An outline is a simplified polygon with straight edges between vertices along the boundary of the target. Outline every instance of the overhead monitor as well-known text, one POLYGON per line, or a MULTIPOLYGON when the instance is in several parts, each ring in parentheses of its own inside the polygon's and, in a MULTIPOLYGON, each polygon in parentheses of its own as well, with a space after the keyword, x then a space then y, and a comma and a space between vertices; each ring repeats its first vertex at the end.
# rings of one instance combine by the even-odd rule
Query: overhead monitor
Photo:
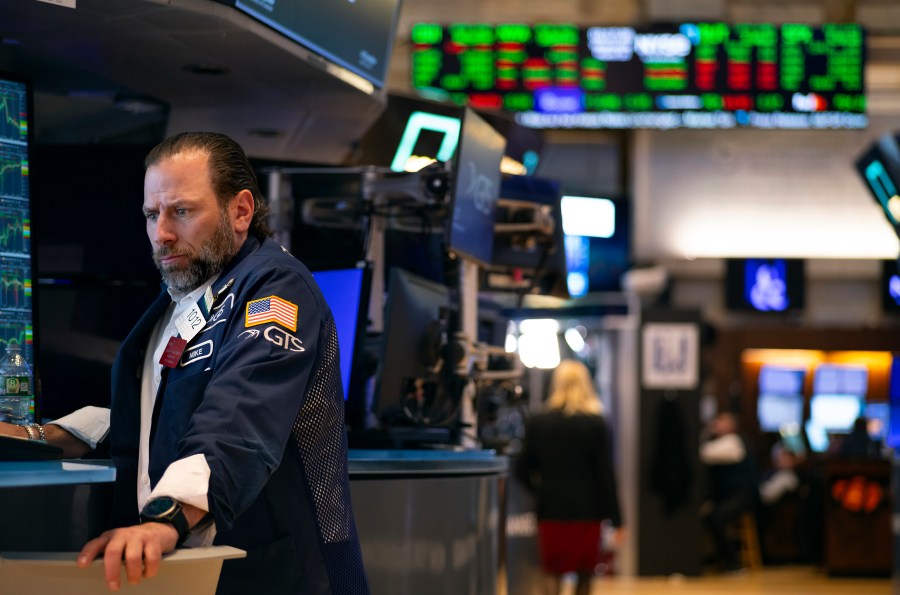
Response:
POLYGON ((880 205, 884 214, 896 233, 900 234, 900 139, 900 135, 884 134, 854 161, 857 171, 876 202, 880 205))
POLYGON ((568 291, 571 297, 579 297, 591 292, 616 291, 621 290, 621 278, 630 266, 631 257, 628 201, 602 197, 568 196, 564 195, 561 200, 561 210, 565 247, 568 291))
POLYGON ((496 205, 500 190, 500 164, 504 153, 506 142, 503 136, 471 109, 465 109, 458 147, 453 164, 452 196, 447 233, 447 248, 456 254, 484 265, 491 261, 493 246, 496 205))
POLYGON ((393 46, 395 29, 400 10, 400 0, 335 1, 331 0, 217 0, 230 4, 325 58, 367 80, 379 89, 384 87, 390 58, 393 46))
POLYGON ((882 308, 885 313, 900 313, 900 268, 897 260, 881 260, 881 272, 879 290, 881 298, 882 308))
POLYGON ((804 260, 792 259, 749 258, 747 259, 726 259, 725 303, 729 309, 767 313, 780 313, 804 308, 805 297, 804 260))
POLYGON ((24 79, 16 75, 0 73, 0 104, 3 108, 0 120, 0 280, 2 284, 0 295, 0 355, 10 342, 16 342, 32 370, 36 374, 33 323, 33 282, 31 224, 31 186, 30 182, 31 138, 33 130, 31 85, 24 79))
POLYGON ((691 22, 643 27, 615 26, 582 26, 560 23, 454 23, 447 25, 420 22, 411 28, 413 88, 442 93, 458 104, 515 113, 518 123, 537 128, 729 128, 744 127, 794 129, 827 128, 863 128, 867 126, 865 85, 866 33, 858 23, 792 24, 691 22))

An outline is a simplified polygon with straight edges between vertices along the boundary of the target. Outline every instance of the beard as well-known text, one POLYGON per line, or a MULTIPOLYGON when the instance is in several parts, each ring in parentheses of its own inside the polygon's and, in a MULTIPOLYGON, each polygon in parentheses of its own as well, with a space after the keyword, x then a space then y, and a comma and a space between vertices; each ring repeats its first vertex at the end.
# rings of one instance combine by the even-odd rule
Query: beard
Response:
POLYGON ((153 260, 161 275, 163 282, 168 286, 175 290, 186 293, 192 291, 215 275, 220 273, 235 254, 235 239, 229 222, 223 211, 219 224, 211 237, 204 242, 196 254, 188 254, 189 259, 185 266, 164 268, 161 262, 162 257, 180 253, 178 246, 164 246, 153 252, 153 260))

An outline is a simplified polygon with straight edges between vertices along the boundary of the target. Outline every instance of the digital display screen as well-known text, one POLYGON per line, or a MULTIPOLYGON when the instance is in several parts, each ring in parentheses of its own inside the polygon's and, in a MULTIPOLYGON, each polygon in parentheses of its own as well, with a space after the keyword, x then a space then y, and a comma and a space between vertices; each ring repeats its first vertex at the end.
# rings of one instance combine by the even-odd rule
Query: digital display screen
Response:
POLYGON ((621 277, 629 269, 631 257, 627 201, 613 199, 563 196, 561 202, 567 273, 567 286, 571 297, 579 297, 591 292, 616 291, 621 290, 621 277))
POLYGON ((844 433, 849 431, 858 417, 863 414, 864 400, 857 395, 843 394, 819 394, 812 397, 810 403, 810 415, 809 422, 812 427, 829 432, 844 433))
POLYGON ((799 428, 803 420, 804 400, 802 394, 787 395, 783 394, 761 394, 758 399, 757 406, 757 412, 760 430, 764 432, 777 432, 788 426, 799 428))
POLYGON ((748 259, 726 259, 726 306, 731 309, 771 313, 777 313, 802 308, 805 300, 804 260, 795 259, 771 259, 752 258, 748 259))
POLYGON ((883 311, 894 313, 900 312, 900 269, 896 260, 883 260, 881 263, 881 278, 880 289, 883 311))
POLYGON ((853 366, 822 364, 816 368, 813 379, 813 394, 844 394, 865 397, 868 385, 868 369, 861 366, 853 366))
POLYGON ((454 163, 453 186, 452 190, 453 200, 448 236, 449 248, 458 254, 484 264, 490 263, 492 258, 496 204, 499 197, 501 173, 500 166, 506 144, 505 138, 472 110, 467 109, 464 114, 458 149, 454 163))
POLYGON ((349 399, 352 386, 352 377, 359 339, 366 326, 365 317, 368 307, 368 294, 364 268, 318 271, 312 273, 331 311, 335 322, 340 354, 340 369, 345 401, 349 399))
POLYGON ((28 89, 25 82, 0 74, 0 156, 0 354, 11 340, 17 342, 26 361, 34 369, 32 313, 32 288, 31 233, 29 164, 29 128, 30 122, 28 89))
POLYGON ((864 68, 866 51, 864 30, 859 24, 786 25, 707 23, 700 22, 642 28, 622 27, 581 27, 570 24, 507 24, 459 23, 447 25, 419 23, 412 27, 412 86, 420 90, 443 90, 454 102, 480 109, 498 109, 516 113, 516 122, 534 128, 722 128, 745 127, 788 129, 829 128, 863 128, 867 126, 864 68))
POLYGON ((370 81, 379 88, 383 88, 394 39, 394 31, 400 4, 400 0, 368 0, 364 1, 346 0, 236 0, 235 7, 337 64, 344 67, 370 81))

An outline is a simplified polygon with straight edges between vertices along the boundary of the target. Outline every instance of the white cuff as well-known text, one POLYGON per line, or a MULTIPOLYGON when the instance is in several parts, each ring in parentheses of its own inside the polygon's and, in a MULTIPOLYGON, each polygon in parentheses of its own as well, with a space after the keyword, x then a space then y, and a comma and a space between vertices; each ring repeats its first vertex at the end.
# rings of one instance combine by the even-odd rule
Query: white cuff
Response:
POLYGON ((89 445, 91 449, 95 449, 98 443, 106 437, 110 427, 110 409, 93 406, 86 406, 68 415, 64 416, 49 423, 63 428, 80 440, 89 445))

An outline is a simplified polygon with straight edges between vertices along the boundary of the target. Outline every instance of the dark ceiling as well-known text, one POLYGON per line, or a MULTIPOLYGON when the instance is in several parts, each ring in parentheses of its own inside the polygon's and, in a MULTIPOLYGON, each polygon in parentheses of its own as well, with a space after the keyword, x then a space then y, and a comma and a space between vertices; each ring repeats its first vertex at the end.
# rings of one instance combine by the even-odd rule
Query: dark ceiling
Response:
POLYGON ((35 85, 34 131, 37 142, 82 144, 136 142, 153 143, 165 135, 187 130, 217 130, 236 138, 253 158, 328 164, 344 164, 363 134, 385 108, 385 93, 377 89, 366 91, 341 79, 342 74, 359 80, 274 31, 227 6, 208 0, 77 0, 77 9, 37 0, 0 0, 0 69, 28 76, 35 85))

